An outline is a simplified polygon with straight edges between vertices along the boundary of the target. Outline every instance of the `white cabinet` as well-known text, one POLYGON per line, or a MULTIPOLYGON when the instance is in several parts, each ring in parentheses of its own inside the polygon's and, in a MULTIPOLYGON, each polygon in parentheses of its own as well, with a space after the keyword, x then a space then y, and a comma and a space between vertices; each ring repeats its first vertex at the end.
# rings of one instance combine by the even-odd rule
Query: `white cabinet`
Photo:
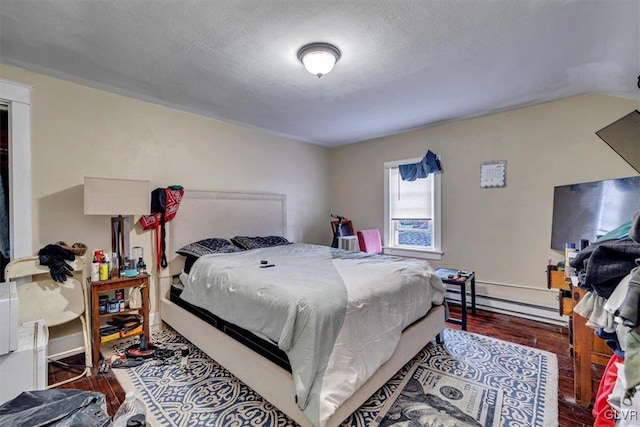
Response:
POLYGON ((17 335, 18 329, 18 300, 16 282, 10 282, 8 283, 0 283, 0 355, 7 354, 17 349, 18 341, 17 335))
POLYGON ((26 322, 18 327, 18 345, 17 350, 5 355, 0 356, 0 400, 1 404, 14 398, 24 391, 42 390, 47 388, 47 358, 48 330, 43 320, 33 322, 26 322))

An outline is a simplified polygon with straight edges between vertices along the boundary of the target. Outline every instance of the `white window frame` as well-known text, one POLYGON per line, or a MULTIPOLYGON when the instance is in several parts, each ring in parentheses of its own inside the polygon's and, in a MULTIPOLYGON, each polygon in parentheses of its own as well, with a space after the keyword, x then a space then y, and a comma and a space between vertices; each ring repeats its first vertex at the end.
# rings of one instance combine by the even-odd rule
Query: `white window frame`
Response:
POLYGON ((392 222, 390 216, 389 183, 389 170, 397 167, 402 164, 408 164, 420 162, 423 158, 405 159, 404 160, 385 162, 384 167, 384 233, 383 248, 385 254, 437 260, 441 260, 443 255, 441 243, 441 174, 437 173, 433 174, 432 201, 433 210, 432 229, 432 249, 425 249, 398 247, 393 245, 393 237, 392 222))
POLYGON ((32 256, 32 203, 31 160, 31 140, 30 103, 31 87, 23 84, 3 79, 0 79, 0 103, 8 105, 9 109, 9 174, 10 194, 9 198, 11 259, 27 256, 32 256))

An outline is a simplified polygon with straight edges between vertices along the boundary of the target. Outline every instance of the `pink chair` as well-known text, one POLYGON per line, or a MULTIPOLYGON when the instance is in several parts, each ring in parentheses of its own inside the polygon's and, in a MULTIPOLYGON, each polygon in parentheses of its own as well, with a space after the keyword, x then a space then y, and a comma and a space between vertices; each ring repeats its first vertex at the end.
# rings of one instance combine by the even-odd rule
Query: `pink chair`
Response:
POLYGON ((370 229, 368 230, 362 230, 357 232, 357 236, 360 250, 364 252, 378 254, 382 253, 382 246, 380 233, 378 229, 370 229))

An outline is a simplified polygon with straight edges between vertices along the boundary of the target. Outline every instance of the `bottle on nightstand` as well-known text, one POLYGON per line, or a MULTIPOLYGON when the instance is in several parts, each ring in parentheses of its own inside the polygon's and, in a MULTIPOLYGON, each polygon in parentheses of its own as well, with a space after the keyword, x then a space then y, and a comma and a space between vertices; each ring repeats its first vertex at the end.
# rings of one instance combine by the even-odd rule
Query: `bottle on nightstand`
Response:
POLYGON ((119 269, 120 265, 119 264, 119 260, 116 252, 113 252, 112 255, 111 259, 110 272, 110 278, 115 278, 119 277, 119 269))
POLYGON ((109 276, 109 268, 107 259, 105 255, 103 255, 101 261, 100 259, 99 274, 99 279, 100 281, 104 281, 108 280, 109 276))
POLYGON ((91 280, 92 282, 96 282, 100 280, 99 274, 100 264, 100 263, 96 255, 94 255, 91 267, 91 280))
POLYGON ((565 248, 565 277, 570 277, 574 274, 572 274, 572 269, 570 265, 571 260, 577 255, 577 251, 575 243, 566 243, 565 248))
POLYGON ((142 257, 140 257, 137 264, 137 268, 138 274, 145 274, 147 273, 146 269, 146 265, 144 262, 142 257))

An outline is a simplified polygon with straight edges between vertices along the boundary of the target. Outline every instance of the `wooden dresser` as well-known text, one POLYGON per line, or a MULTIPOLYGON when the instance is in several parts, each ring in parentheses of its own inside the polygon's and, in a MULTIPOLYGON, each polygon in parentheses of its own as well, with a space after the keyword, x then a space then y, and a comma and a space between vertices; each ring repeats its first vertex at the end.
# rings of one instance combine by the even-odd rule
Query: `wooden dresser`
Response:
POLYGON ((613 353, 602 339, 595 336, 593 328, 586 326, 586 319, 573 312, 573 308, 585 296, 585 291, 577 287, 573 287, 564 275, 564 271, 558 271, 555 266, 547 266, 547 284, 549 288, 558 289, 559 295, 559 314, 569 316, 570 352, 574 359, 574 396, 577 403, 586 407, 591 403, 597 391, 603 371, 613 353))
MULTIPOLYGON (((594 329, 586 326, 586 319, 574 312, 572 323, 573 327, 574 365, 574 390, 576 402, 584 406, 588 406, 597 392, 602 373, 613 353, 606 344, 604 340, 597 337, 594 333, 594 329)), ((585 291, 577 287, 572 287, 572 291, 574 306, 584 297, 585 291)))

